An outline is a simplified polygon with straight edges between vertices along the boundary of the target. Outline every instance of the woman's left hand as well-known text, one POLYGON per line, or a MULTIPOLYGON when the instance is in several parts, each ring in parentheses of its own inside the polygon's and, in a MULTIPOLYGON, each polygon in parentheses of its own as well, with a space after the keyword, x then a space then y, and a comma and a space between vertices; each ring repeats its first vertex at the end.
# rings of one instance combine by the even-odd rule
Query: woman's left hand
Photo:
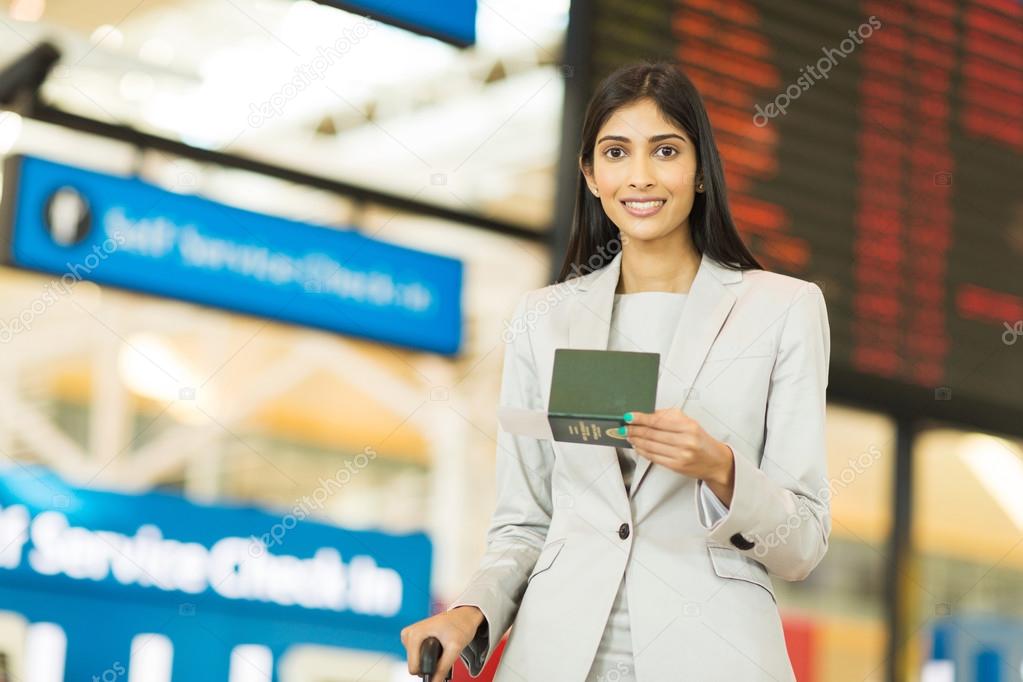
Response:
POLYGON ((681 474, 716 484, 715 486, 730 487, 734 467, 732 451, 728 446, 712 437, 693 419, 677 408, 664 408, 651 413, 631 412, 632 420, 625 426, 627 439, 639 455, 681 474))

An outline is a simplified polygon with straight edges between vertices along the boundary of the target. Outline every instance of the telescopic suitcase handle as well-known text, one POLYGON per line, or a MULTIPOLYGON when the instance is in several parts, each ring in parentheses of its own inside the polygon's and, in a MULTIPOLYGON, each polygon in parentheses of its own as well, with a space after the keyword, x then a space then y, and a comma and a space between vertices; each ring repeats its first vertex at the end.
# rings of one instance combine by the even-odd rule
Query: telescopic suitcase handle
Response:
MULTIPOLYGON (((421 677, 424 682, 429 682, 431 678, 437 671, 442 653, 442 645, 436 637, 430 636, 423 640, 420 649, 420 659, 421 677)), ((449 670, 444 680, 451 680, 451 670, 449 670)))

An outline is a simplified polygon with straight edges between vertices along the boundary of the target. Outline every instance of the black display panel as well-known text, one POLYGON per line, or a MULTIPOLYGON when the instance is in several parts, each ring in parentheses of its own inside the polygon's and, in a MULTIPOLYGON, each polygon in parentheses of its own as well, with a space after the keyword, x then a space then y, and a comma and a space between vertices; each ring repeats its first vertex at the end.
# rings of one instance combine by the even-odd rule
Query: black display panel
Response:
POLYGON ((740 232, 766 268, 817 282, 825 290, 832 333, 831 396, 910 415, 925 415, 1018 433, 1023 432, 1023 4, 1018 0, 929 0, 920 2, 651 0, 629 2, 593 0, 578 42, 582 79, 569 87, 581 88, 584 99, 613 68, 647 57, 677 60, 702 92, 725 164, 730 200, 740 232))

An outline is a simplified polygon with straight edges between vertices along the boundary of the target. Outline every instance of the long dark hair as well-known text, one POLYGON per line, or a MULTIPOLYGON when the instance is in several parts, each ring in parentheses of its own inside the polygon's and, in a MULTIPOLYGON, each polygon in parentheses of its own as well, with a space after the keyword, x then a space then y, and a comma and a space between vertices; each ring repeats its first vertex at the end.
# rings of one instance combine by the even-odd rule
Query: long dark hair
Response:
MULTIPOLYGON (((686 131, 695 144, 697 155, 697 173, 701 174, 705 190, 696 194, 689 218, 692 241, 700 255, 706 253, 726 267, 741 270, 764 269, 743 242, 735 226, 727 201, 722 161, 719 155, 702 98, 690 79, 673 62, 648 60, 618 68, 601 82, 588 104, 583 123, 579 156, 580 164, 593 168, 596 137, 601 127, 619 108, 644 98, 651 98, 667 118, 686 131)), ((581 169, 577 175, 576 198, 570 238, 561 270, 556 282, 564 282, 569 275, 581 275, 603 267, 618 251, 611 246, 616 244, 621 248, 619 229, 605 213, 599 199, 590 193, 581 169)))

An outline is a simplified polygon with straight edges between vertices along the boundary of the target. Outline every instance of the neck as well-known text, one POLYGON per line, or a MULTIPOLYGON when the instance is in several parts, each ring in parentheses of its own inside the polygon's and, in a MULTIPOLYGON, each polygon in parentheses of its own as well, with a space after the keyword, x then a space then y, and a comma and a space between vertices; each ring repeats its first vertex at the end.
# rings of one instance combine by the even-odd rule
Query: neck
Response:
POLYGON ((655 291, 675 293, 688 293, 701 261, 701 257, 689 239, 666 239, 643 241, 636 239, 631 239, 623 246, 619 279, 615 293, 622 294, 655 291))

